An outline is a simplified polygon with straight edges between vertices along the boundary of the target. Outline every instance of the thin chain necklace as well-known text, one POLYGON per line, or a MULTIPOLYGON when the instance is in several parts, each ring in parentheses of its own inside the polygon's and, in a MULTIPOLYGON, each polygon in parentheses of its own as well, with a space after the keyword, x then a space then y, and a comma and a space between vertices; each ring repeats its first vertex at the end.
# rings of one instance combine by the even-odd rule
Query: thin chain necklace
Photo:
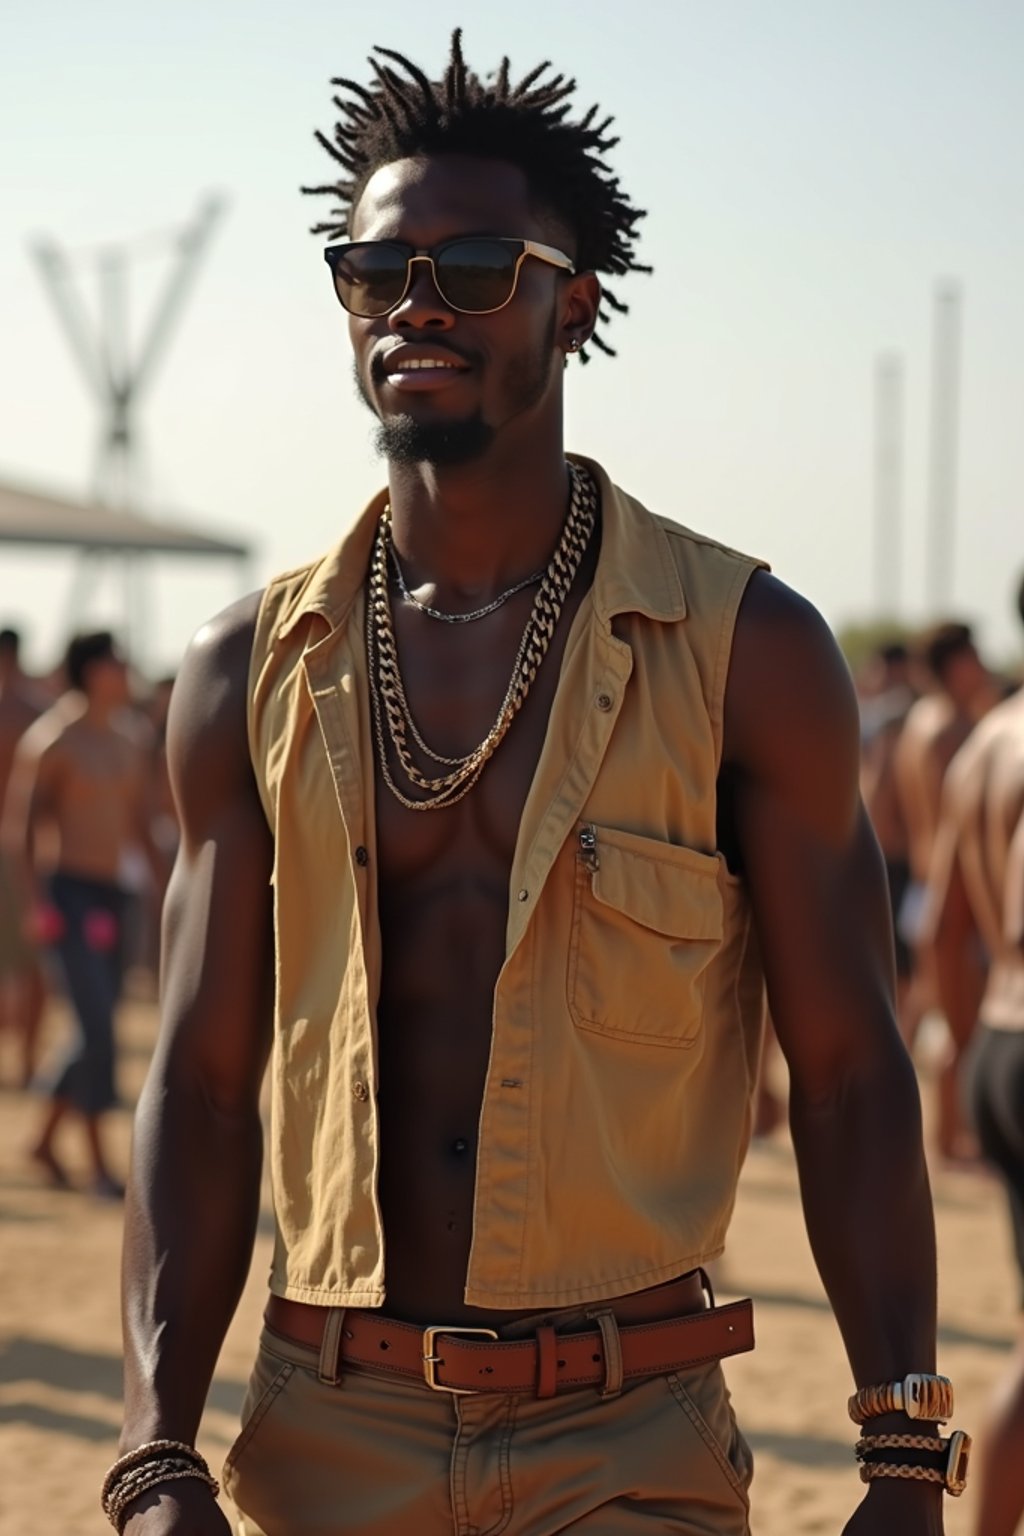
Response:
POLYGON ((543 570, 538 571, 515 584, 501 593, 487 604, 473 611, 462 613, 451 613, 432 607, 416 597, 407 585, 392 538, 389 518, 388 525, 388 551, 402 597, 432 619, 451 624, 466 624, 483 618, 503 606, 509 599, 525 589, 540 582, 545 574, 543 570))
POLYGON ((597 490, 588 472, 570 463, 571 497, 566 521, 526 623, 504 698, 491 728, 476 748, 461 757, 445 757, 428 746, 412 718, 401 674, 388 589, 389 508, 382 512, 371 559, 366 624, 368 664, 374 731, 382 777, 397 800, 411 810, 441 809, 458 801, 473 787, 525 700, 548 649, 573 580, 589 544, 597 513, 597 490), (409 737, 427 758, 450 771, 433 777, 420 769, 409 750, 409 737), (418 798, 405 792, 396 782, 388 758, 385 726, 399 768, 418 798))

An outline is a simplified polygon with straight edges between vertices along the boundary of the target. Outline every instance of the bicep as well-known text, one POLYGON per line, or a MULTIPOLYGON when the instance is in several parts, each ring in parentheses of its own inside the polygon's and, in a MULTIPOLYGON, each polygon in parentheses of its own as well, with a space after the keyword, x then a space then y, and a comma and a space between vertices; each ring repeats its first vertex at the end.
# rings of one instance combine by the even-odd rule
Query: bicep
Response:
POLYGON ((857 705, 847 668, 826 625, 813 608, 776 582, 753 584, 739 616, 726 700, 726 746, 737 783, 736 822, 761 946, 773 1020, 796 1082, 811 1095, 831 1091, 840 1076, 892 1032, 893 955, 891 925, 883 861, 859 794, 859 727, 857 705))
POLYGON ((181 828, 181 840, 165 903, 163 925, 161 1050, 172 1069, 198 1074, 213 1101, 228 1110, 252 1100, 258 1091, 269 1048, 273 962, 273 942, 270 879, 273 847, 249 760, 245 708, 249 628, 201 634, 187 653, 174 694, 168 728, 168 762, 181 828))

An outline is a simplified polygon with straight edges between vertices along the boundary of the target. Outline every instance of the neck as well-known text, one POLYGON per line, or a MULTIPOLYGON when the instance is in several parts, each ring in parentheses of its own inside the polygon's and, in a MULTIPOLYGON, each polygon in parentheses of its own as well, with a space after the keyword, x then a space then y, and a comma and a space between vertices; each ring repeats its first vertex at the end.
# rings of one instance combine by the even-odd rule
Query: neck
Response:
POLYGON ((80 706, 79 718, 87 724, 98 729, 104 729, 109 726, 115 709, 99 700, 80 692, 79 696, 80 706))
POLYGON ((465 600, 486 601, 513 582, 545 566, 559 537, 568 505, 568 483, 560 424, 546 441, 534 434, 528 449, 496 442, 486 454, 466 465, 440 468, 429 464, 389 466, 393 542, 411 587, 432 583, 438 593, 465 600))

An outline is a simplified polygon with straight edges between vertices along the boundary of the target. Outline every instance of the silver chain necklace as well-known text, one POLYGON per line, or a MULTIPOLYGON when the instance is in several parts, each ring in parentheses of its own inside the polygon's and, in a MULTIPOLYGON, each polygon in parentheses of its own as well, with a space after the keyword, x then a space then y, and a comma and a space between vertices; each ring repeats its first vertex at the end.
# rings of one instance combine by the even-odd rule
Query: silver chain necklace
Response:
MULTIPOLYGON (((513 596, 530 586, 538 584, 546 574, 543 569, 520 581, 503 592, 490 602, 478 609, 464 613, 451 613, 432 607, 416 597, 407 585, 392 539, 388 538, 388 550, 402 597, 430 618, 450 624, 463 624, 477 621, 495 611, 513 596)), ((384 510, 390 514, 390 506, 384 510)), ((387 529, 390 535, 390 523, 387 529)))
POLYGON ((524 702, 546 654, 577 571, 586 553, 596 522, 599 502, 596 484, 582 467, 569 463, 571 496, 561 537, 545 572, 523 633, 501 707, 486 737, 469 753, 456 757, 443 756, 427 745, 411 714, 400 667, 388 588, 389 509, 382 513, 371 558, 366 614, 366 639, 373 726, 382 778, 393 795, 406 808, 426 811, 452 805, 469 792, 503 739, 524 702), (410 738, 425 758, 449 770, 439 775, 418 766, 409 747, 410 738), (388 739, 395 758, 395 766, 412 793, 408 793, 396 780, 389 759, 388 739))

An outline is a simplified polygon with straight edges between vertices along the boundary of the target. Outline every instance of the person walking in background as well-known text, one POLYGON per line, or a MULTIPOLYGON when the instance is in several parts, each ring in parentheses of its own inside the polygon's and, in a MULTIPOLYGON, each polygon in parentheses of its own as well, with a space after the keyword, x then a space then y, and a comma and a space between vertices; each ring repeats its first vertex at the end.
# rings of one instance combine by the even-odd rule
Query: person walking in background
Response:
POLYGON ((3 833, 8 849, 20 858, 24 886, 40 940, 51 947, 59 962, 75 1026, 71 1041, 47 1086, 48 1105, 30 1155, 52 1184, 66 1188, 70 1181, 54 1145, 59 1129, 70 1112, 81 1117, 86 1133, 92 1188, 101 1197, 120 1198, 124 1188, 110 1169, 102 1132, 102 1117, 116 1104, 114 1015, 121 984, 121 928, 125 896, 119 877, 126 851, 137 844, 151 857, 151 842, 145 814, 146 762, 137 743, 117 722, 128 701, 127 667, 110 633, 105 631, 79 635, 68 646, 65 665, 69 692, 31 726, 20 742, 12 771, 3 833), (47 865, 47 846, 54 848, 55 867, 47 865))
MULTIPOLYGON (((1005 685, 989 671, 979 655, 969 625, 951 621, 935 625, 918 639, 916 651, 934 686, 909 708, 896 748, 894 763, 898 798, 909 841, 910 882, 896 918, 901 939, 911 949, 912 978, 906 994, 903 1015, 904 1037, 912 1050, 923 1018, 938 1002, 932 947, 926 935, 928 922, 927 895, 937 837, 944 780, 951 761, 977 724, 1005 693, 1005 685)), ((945 1042, 939 1080, 936 1138, 940 1154, 953 1161, 968 1152, 959 1103, 956 1042, 951 1038, 945 1042)))
MULTIPOLYGON (((30 915, 24 901, 24 891, 12 859, 0 843, 0 1027, 19 1041, 19 1083, 26 1087, 34 1074, 39 1027, 45 1000, 45 986, 37 947, 30 933, 30 915)), ((46 703, 20 667, 20 633, 10 627, 0 630, 0 819, 18 743, 43 711, 46 703)))
POLYGON ((905 1038, 913 1038, 906 1019, 914 952, 905 937, 899 919, 911 881, 909 829, 899 791, 896 762, 899 744, 908 714, 917 696, 913 685, 910 650, 902 641, 890 641, 879 647, 866 670, 864 692, 861 698, 861 794, 885 861, 890 900, 897 982, 897 1012, 905 1038))
MULTIPOLYGON (((1024 937, 1021 914, 1024 903, 1024 693, 1022 689, 988 713, 952 761, 946 777, 929 899, 931 917, 926 936, 933 945, 940 1000, 955 1043, 957 1063, 966 1062, 967 1096, 982 1153, 1000 1175, 1006 1190, 1024 1304, 1024 937)), ((976 1536, 1013 1536, 1024 1513, 1024 1337, 996 1399, 980 1455, 981 1481, 976 1536)), ((1024 624, 1024 580, 1018 597, 1024 624)))

